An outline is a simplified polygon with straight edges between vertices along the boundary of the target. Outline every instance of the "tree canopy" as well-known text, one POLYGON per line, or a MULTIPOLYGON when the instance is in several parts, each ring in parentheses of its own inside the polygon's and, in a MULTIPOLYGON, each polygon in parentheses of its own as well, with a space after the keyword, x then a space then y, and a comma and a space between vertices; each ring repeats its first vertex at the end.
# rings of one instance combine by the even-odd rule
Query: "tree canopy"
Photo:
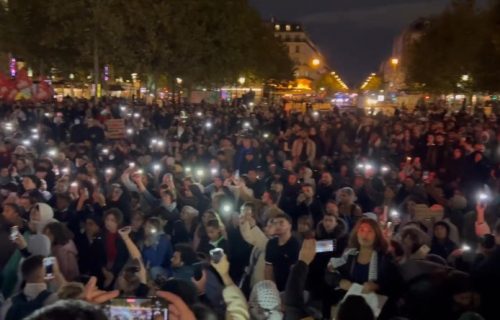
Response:
POLYGON ((125 2, 116 0, 29 0, 10 0, 7 7, 0 1, 0 51, 8 52, 27 61, 36 72, 45 73, 54 67, 63 72, 85 75, 91 74, 94 52, 96 48, 101 65, 110 64, 117 75, 128 78, 131 73, 138 73, 143 80, 149 79, 156 83, 162 76, 172 80, 179 76, 189 85, 217 86, 234 83, 242 76, 254 81, 265 81, 270 79, 283 80, 292 79, 293 65, 285 48, 274 36, 272 29, 265 25, 256 11, 244 0, 130 0, 125 2))
POLYGON ((408 49, 406 60, 407 81, 410 86, 422 88, 430 92, 454 92, 481 91, 498 92, 500 88, 500 1, 496 0, 488 8, 481 10, 477 7, 474 0, 456 0, 451 2, 450 6, 441 14, 430 19, 430 23, 419 38, 408 49))

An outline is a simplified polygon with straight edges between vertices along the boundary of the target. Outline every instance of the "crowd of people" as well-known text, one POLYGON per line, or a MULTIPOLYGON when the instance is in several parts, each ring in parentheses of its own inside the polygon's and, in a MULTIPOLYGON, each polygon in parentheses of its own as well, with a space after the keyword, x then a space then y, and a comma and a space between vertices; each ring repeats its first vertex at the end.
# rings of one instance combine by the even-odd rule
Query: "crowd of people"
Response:
POLYGON ((119 296, 139 299, 157 295, 169 302, 170 319, 427 319, 498 319, 497 292, 500 282, 500 127, 495 115, 487 116, 480 109, 451 111, 442 103, 420 106, 414 110, 398 109, 394 115, 372 114, 356 108, 336 108, 320 112, 309 109, 304 113, 289 113, 280 106, 212 105, 149 105, 117 99, 93 101, 67 98, 60 102, 33 105, 27 102, 3 103, 0 109, 0 198, 2 210, 0 221, 0 319, 138 319, 121 315, 109 315, 110 307, 95 307, 119 296), (123 127, 109 127, 110 119, 123 119, 123 127))

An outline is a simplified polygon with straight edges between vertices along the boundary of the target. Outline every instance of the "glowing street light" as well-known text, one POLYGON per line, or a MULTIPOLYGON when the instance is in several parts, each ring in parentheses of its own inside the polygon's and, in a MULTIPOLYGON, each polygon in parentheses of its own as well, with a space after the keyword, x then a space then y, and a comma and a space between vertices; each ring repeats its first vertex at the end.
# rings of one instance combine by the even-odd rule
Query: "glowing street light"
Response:
POLYGON ((468 74, 465 74, 461 76, 462 81, 469 81, 470 77, 468 74))
POLYGON ((311 64, 315 67, 318 67, 321 63, 320 59, 316 58, 314 58, 311 63, 313 63, 311 64))
POLYGON ((176 78, 176 83, 180 85, 182 84, 183 80, 182 78, 176 78))
POLYGON ((393 66, 397 66, 399 63, 399 59, 397 58, 393 58, 391 59, 391 63, 393 66))
POLYGON ((239 85, 244 85, 246 81, 246 78, 244 77, 240 77, 238 80, 238 82, 241 84, 239 85))

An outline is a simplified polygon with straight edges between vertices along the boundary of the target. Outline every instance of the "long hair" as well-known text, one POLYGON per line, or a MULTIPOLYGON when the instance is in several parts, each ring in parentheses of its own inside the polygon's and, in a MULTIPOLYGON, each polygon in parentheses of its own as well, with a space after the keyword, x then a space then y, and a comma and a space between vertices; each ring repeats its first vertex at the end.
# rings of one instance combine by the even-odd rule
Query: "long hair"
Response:
POLYGON ((349 243, 350 248, 360 249, 360 245, 357 234, 359 229, 361 225, 366 224, 370 226, 374 230, 375 234, 375 238, 373 246, 373 249, 378 252, 386 253, 388 250, 388 245, 387 241, 383 235, 382 230, 379 225, 377 221, 369 218, 361 218, 356 224, 353 229, 350 236, 349 243))

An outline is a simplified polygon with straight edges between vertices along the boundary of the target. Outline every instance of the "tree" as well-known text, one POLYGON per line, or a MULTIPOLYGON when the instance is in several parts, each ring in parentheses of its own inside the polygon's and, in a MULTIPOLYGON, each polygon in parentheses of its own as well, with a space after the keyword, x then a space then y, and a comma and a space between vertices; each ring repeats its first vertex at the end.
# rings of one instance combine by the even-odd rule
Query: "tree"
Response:
MULTIPOLYGON (((470 75, 470 82, 474 81, 473 71, 477 69, 478 58, 486 32, 482 17, 478 11, 473 0, 455 0, 443 13, 432 19, 430 25, 419 40, 412 45, 407 53, 407 79, 414 85, 424 86, 427 91, 444 92, 453 92, 460 91, 458 84, 463 75, 470 75)), ((475 87, 475 83, 471 83, 471 87, 475 87)))
POLYGON ((335 76, 329 73, 327 73, 322 75, 319 79, 315 81, 314 85, 314 89, 317 91, 323 91, 322 88, 328 94, 332 94, 334 93, 346 91, 342 86, 340 82, 335 78, 335 76))

